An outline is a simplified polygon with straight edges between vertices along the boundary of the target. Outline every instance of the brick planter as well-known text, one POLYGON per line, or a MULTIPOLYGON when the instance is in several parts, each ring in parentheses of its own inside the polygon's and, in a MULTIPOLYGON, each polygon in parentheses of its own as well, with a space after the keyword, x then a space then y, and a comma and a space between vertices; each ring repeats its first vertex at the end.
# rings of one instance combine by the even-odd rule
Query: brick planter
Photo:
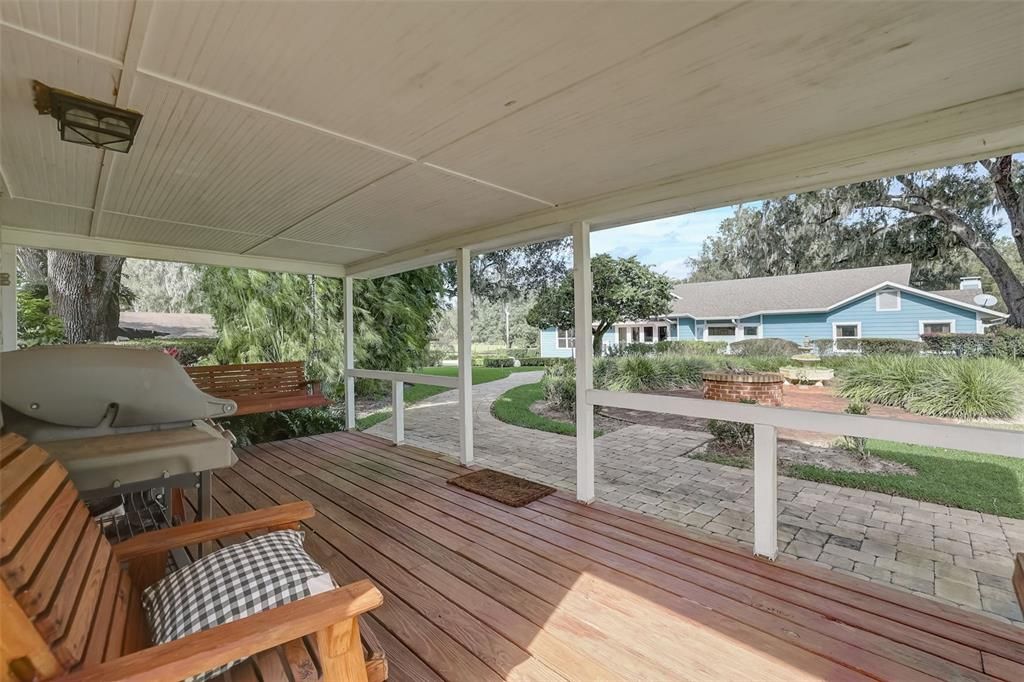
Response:
POLYGON ((705 399, 739 402, 743 400, 752 400, 763 405, 782 406, 784 378, 779 373, 761 372, 745 374, 727 372, 709 371, 703 373, 703 395, 705 399))

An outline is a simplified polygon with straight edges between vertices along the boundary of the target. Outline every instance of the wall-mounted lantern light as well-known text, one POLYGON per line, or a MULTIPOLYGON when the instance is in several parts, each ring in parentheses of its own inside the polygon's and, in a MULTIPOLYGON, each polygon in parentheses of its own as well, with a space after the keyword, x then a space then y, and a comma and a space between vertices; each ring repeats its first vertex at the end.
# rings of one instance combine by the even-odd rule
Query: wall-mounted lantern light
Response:
POLYGON ((62 140, 117 152, 127 153, 132 145, 143 115, 133 110, 120 109, 106 103, 80 96, 70 92, 52 88, 38 81, 33 81, 33 86, 35 106, 39 114, 50 115, 58 121, 58 128, 62 140))

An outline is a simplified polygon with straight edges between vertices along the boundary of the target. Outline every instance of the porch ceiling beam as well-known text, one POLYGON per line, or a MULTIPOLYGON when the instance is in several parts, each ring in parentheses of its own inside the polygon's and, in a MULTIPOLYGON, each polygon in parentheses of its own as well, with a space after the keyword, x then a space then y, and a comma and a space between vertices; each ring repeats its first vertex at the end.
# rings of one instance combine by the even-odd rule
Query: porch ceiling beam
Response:
POLYGON ((330 277, 344 277, 345 267, 337 264, 323 263, 212 251, 104 238, 2 226, 0 230, 0 242, 11 245, 45 249, 55 249, 124 257, 261 270, 265 271, 320 275, 330 277))
POLYGON ((812 142, 744 160, 531 213, 513 220, 473 229, 353 263, 348 271, 356 277, 375 277, 452 259, 456 248, 467 246, 478 252, 523 243, 525 234, 535 235, 531 241, 567 236, 571 222, 588 219, 596 230, 665 216, 703 210, 795 192, 801 192, 1016 151, 1024 147, 1024 89, 862 130, 826 140, 812 142))
MULTIPOLYGON (((116 90, 114 105, 125 109, 130 101, 132 92, 137 76, 137 68, 153 7, 153 0, 137 0, 134 5, 123 56, 123 63, 116 90)), ((98 235, 106 195, 112 167, 119 153, 103 149, 101 153, 99 174, 95 193, 89 233, 91 237, 98 235)))

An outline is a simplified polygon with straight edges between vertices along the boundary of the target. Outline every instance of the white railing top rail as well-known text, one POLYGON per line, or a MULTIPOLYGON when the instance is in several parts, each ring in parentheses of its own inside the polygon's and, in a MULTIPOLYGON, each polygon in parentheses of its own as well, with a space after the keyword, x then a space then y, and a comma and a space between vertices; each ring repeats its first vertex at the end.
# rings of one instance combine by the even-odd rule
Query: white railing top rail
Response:
POLYGON ((343 371, 343 375, 352 377, 388 381, 400 381, 408 383, 433 385, 456 389, 458 385, 458 378, 454 377, 402 372, 362 369, 348 369, 343 371))
POLYGON ((604 406, 765 425, 790 429, 887 440, 911 444, 955 449, 1020 458, 1024 458, 1024 431, 899 420, 881 417, 831 413, 808 410, 651 394, 643 394, 590 389, 586 394, 586 402, 592 406, 604 406))

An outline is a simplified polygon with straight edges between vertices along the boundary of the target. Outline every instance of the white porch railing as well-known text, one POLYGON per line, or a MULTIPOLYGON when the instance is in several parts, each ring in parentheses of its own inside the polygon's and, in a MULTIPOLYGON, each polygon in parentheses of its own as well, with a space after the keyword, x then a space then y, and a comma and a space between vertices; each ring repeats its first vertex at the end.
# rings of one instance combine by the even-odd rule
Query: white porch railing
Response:
POLYGON ((360 369, 348 369, 343 372, 346 380, 360 378, 386 381, 390 381, 392 385, 393 442, 397 445, 404 442, 404 384, 408 383, 432 385, 455 389, 460 385, 458 377, 439 376, 406 372, 360 369))
POLYGON ((941 447, 1024 459, 1024 432, 946 424, 894 420, 880 417, 830 413, 799 409, 783 408, 690 398, 589 389, 585 392, 585 402, 588 408, 603 406, 746 423, 754 425, 754 550, 756 554, 773 559, 777 553, 777 429, 782 428, 887 440, 917 445, 941 447))

